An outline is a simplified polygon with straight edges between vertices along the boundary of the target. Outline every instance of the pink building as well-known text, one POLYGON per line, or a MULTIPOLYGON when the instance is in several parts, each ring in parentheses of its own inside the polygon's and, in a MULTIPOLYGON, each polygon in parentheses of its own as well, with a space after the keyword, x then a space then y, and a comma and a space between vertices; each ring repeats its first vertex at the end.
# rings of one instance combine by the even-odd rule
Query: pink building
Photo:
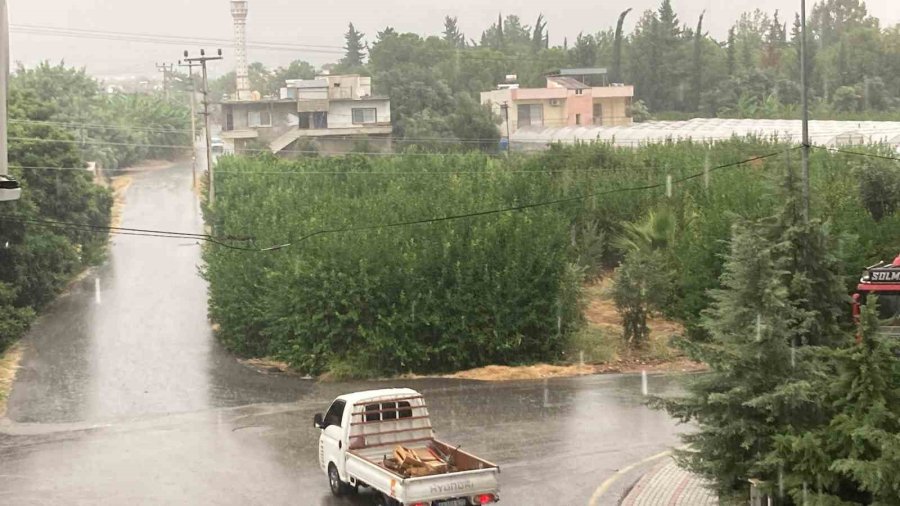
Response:
POLYGON ((490 105, 492 109, 503 121, 501 125, 501 135, 506 136, 508 119, 510 133, 522 128, 534 128, 576 126, 620 126, 632 124, 631 105, 634 93, 634 87, 619 84, 596 86, 587 85, 583 76, 605 73, 604 69, 573 69, 560 71, 562 75, 548 76, 546 88, 521 88, 513 84, 500 85, 499 89, 481 93, 481 103, 490 105), (575 78, 582 75, 582 79, 575 78))

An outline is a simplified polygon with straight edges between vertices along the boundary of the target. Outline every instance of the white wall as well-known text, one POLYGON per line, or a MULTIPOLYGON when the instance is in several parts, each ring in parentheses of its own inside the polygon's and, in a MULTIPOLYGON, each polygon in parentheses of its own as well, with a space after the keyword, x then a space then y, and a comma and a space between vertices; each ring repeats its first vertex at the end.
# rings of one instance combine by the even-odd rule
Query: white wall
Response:
POLYGON ((329 129, 338 128, 352 128, 361 126, 352 124, 352 109, 357 108, 376 108, 376 118, 377 124, 389 124, 391 116, 390 103, 389 99, 381 99, 379 100, 352 100, 330 101, 328 115, 328 125, 329 129))
POLYGON ((509 121, 511 126, 517 125, 518 120, 517 115, 517 108, 513 102, 511 90, 507 89, 500 89, 480 93, 481 105, 490 105, 493 113, 502 120, 499 126, 501 137, 506 137, 507 128, 505 115, 502 106, 505 103, 509 105, 509 121))

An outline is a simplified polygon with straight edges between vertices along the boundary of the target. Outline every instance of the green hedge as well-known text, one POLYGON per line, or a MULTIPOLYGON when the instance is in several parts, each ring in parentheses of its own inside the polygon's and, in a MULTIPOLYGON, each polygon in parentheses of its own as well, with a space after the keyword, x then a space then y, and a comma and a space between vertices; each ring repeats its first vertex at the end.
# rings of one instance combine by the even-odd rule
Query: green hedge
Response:
MULTIPOLYGON (((672 198, 665 197, 666 174, 678 180, 721 165, 785 150, 789 146, 771 140, 750 138, 715 144, 672 143, 625 150, 604 145, 556 146, 544 153, 506 159, 478 155, 412 155, 376 158, 356 156, 289 161, 266 158, 222 158, 217 175, 217 202, 206 215, 217 236, 253 237, 256 248, 292 242, 292 247, 266 253, 248 253, 211 245, 205 250, 211 317, 221 325, 220 339, 240 355, 278 355, 304 371, 371 374, 452 370, 494 363, 506 364, 558 358, 568 336, 580 326, 579 286, 585 275, 616 267, 623 254, 614 243, 624 223, 641 219, 652 209, 668 207, 678 219, 675 240, 666 252, 678 272, 667 315, 683 322, 698 337, 697 316, 709 303, 708 290, 717 287, 731 227, 737 218, 770 217, 780 204, 774 188, 790 165, 799 166, 799 151, 710 172, 709 184, 700 176, 675 184, 672 198), (520 211, 418 225, 323 234, 296 242, 312 232, 391 223, 471 212, 600 193, 594 197, 520 211), (643 191, 626 189, 660 185, 643 191)), ((900 217, 895 213, 873 218, 862 198, 880 187, 862 176, 871 172, 883 177, 895 161, 813 151, 813 209, 841 238, 838 254, 849 286, 864 266, 899 249, 900 217)))
MULTIPOLYGON (((253 254, 213 247, 206 250, 212 317, 221 324, 221 339, 233 349, 243 354, 273 354, 287 359, 294 365, 309 372, 352 370, 364 374, 455 369, 489 364, 537 360, 560 353, 565 335, 579 325, 578 297, 579 273, 568 261, 568 218, 562 208, 550 208, 401 227, 319 235, 279 251, 253 254)), ((480 155, 368 159, 361 157, 313 159, 297 163, 225 158, 218 168, 217 202, 211 215, 216 235, 253 236, 258 247, 295 241, 314 231, 364 225, 376 225, 504 207, 551 198, 556 191, 545 177, 531 178, 503 170, 502 164, 480 155), (320 174, 351 171, 364 174, 320 174)))

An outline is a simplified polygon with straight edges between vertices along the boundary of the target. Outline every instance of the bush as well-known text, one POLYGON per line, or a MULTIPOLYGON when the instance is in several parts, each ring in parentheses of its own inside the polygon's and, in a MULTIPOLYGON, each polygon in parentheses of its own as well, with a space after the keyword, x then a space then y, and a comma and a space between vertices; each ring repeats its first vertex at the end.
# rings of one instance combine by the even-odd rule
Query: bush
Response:
POLYGON ((210 315, 221 324, 220 336, 227 347, 246 355, 276 355, 302 370, 317 374, 332 368, 343 375, 351 358, 354 369, 373 374, 438 371, 540 360, 560 355, 567 335, 581 325, 580 292, 583 271, 570 263, 568 217, 562 208, 504 213, 404 227, 377 228, 384 224, 465 213, 554 198, 556 193, 543 179, 500 170, 492 159, 481 155, 449 156, 369 159, 357 156, 286 161, 224 158, 217 201, 209 216, 218 235, 253 235, 257 246, 291 242, 294 246, 269 254, 249 254, 212 246, 206 250, 206 276, 210 282, 210 315), (319 230, 341 230, 362 225, 374 228, 301 238, 319 230), (273 185, 271 172, 287 172, 273 185), (475 178, 455 171, 484 172, 475 178))
MULTIPOLYGON (((69 143, 45 143, 39 139, 73 139, 65 130, 47 124, 15 121, 10 124, 10 136, 39 141, 18 141, 10 145, 9 158, 12 175, 22 183, 22 197, 19 201, 2 203, 0 215, 0 310, 0 352, 26 331, 36 311, 52 300, 79 271, 102 258, 108 234, 103 228, 109 225, 112 197, 109 191, 94 184, 90 173, 82 170, 56 170, 18 169, 22 166, 78 168, 84 166, 77 147, 69 143), (75 223, 83 226, 61 226, 50 224, 45 221, 75 223)), ((13 88, 9 102, 11 119, 18 120, 46 121, 54 112, 53 104, 42 101, 28 90, 13 88)))

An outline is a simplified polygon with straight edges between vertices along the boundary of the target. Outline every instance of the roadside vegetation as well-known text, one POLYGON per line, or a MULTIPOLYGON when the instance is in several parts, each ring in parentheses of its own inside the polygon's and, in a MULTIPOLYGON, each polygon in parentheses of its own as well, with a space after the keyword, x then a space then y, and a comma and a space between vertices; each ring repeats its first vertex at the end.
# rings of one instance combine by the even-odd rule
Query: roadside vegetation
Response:
MULTIPOLYGON (((243 356, 280 358, 306 374, 329 372, 339 377, 446 372, 483 366, 570 360, 579 342, 597 342, 597 332, 585 334, 585 287, 615 266, 635 264, 636 284, 645 273, 659 277, 652 299, 638 301, 646 318, 664 317, 681 325, 688 340, 703 341, 711 335, 701 316, 714 300, 709 290, 719 288, 733 225, 774 215, 784 202, 776 190, 788 167, 799 164, 799 152, 768 139, 737 139, 716 144, 676 143, 623 150, 605 145, 557 146, 545 153, 525 157, 495 158, 481 154, 280 160, 272 158, 222 158, 217 183, 217 202, 206 214, 215 236, 253 239, 232 244, 258 248, 291 244, 276 251, 256 253, 209 245, 205 252, 205 276, 210 280, 210 311, 222 342, 243 356), (385 225, 563 200, 555 204, 436 222, 396 226, 385 225), (676 180, 697 176, 673 185, 672 197, 666 197, 666 175, 676 180), (664 216, 665 225, 646 226, 664 216), (703 167, 710 166, 707 188, 703 167)), ((888 160, 813 150, 813 212, 826 222, 836 242, 835 265, 846 294, 864 266, 896 254, 893 238, 900 235, 900 215, 879 205, 889 195, 871 197, 871 192, 891 192, 897 178, 888 160), (884 179, 875 185, 861 174, 875 174, 884 179)), ((646 351, 656 341, 625 333, 627 348, 646 351)), ((648 293, 647 287, 629 286, 626 291, 648 293)))
POLYGON ((32 68, 19 67, 11 77, 9 101, 9 160, 11 175, 22 183, 22 200, 0 203, 0 353, 25 333, 36 314, 47 304, 80 272, 101 260, 104 255, 113 199, 110 190, 96 183, 94 173, 86 170, 86 161, 96 161, 101 168, 113 169, 146 159, 177 156, 183 149, 157 146, 190 145, 188 108, 153 95, 106 93, 101 83, 88 76, 82 69, 44 63, 32 68))
POLYGON ((711 304, 701 313, 700 325, 707 338, 680 344, 688 356, 709 365, 710 372, 692 379, 683 398, 656 399, 653 403, 683 422, 694 422, 698 429, 682 436, 685 448, 677 452, 680 464, 712 482, 723 504, 745 504, 751 478, 779 504, 894 504, 900 495, 900 479, 897 475, 900 369, 897 365, 894 345, 878 334, 877 301, 869 301, 863 312, 861 327, 856 328, 847 320, 848 290, 840 275, 842 249, 835 221, 803 220, 797 180, 789 174, 780 195, 784 206, 769 218, 738 221, 733 227, 720 287, 710 292, 711 304))

